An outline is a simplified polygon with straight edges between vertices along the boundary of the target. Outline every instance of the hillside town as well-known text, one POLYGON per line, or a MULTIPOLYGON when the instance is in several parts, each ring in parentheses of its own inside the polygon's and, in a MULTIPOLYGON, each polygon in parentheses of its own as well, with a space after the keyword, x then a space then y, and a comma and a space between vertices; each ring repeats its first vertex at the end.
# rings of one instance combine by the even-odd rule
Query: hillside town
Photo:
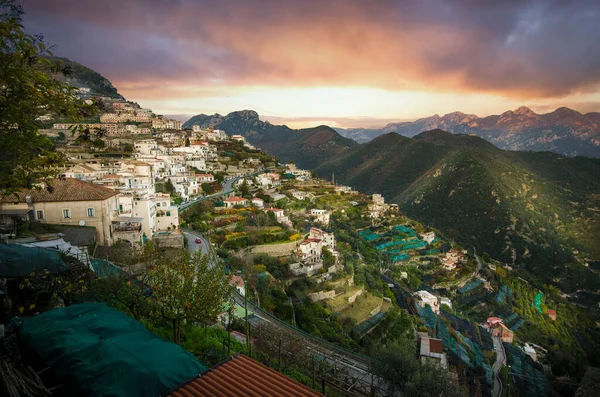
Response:
MULTIPOLYGON (((132 103, 110 98, 99 98, 110 111, 99 114, 99 123, 54 123, 39 132, 51 138, 68 161, 55 178, 13 195, 3 195, 0 201, 0 224, 3 242, 24 247, 51 248, 77 259, 99 273, 98 260, 108 260, 112 267, 121 268, 123 255, 129 256, 149 245, 159 250, 200 249, 232 270, 229 283, 236 289, 231 315, 225 311, 215 318, 214 326, 220 327, 236 318, 259 327, 266 321, 286 323, 314 338, 310 343, 334 343, 360 351, 363 343, 377 343, 385 332, 392 332, 389 324, 405 321, 415 325, 401 329, 419 340, 418 360, 443 367, 450 379, 460 380, 481 394, 496 396, 508 355, 512 363, 518 362, 537 379, 529 395, 543 395, 551 369, 545 347, 517 337, 527 317, 524 312, 508 306, 515 288, 524 288, 521 282, 509 276, 513 269, 508 265, 481 258, 444 237, 441 233, 402 215, 397 204, 389 204, 381 194, 365 195, 351 188, 323 180, 291 163, 283 164, 246 141, 245 137, 209 127, 182 129, 182 123, 159 116, 132 103), (487 316, 489 299, 496 302, 498 316, 487 316), (312 318, 319 310, 329 316, 329 325, 312 318), (475 380, 459 369, 465 367, 483 374, 475 380), (459 311, 481 321, 477 323, 458 316, 459 311), (342 332, 333 332, 332 323, 342 332)), ((375 377, 354 392, 386 394, 392 386, 375 377)), ((249 349, 248 327, 227 332, 249 349)), ((536 296, 539 313, 544 305, 549 321, 558 322, 557 309, 547 309, 542 297, 536 296)))
POLYGON ((105 1, 0 0, 0 396, 14 397, 160 397, 317 396, 346 397, 600 397, 600 113, 596 112, 595 8, 582 1, 543 6, 511 2, 473 7, 469 2, 414 2, 268 2, 131 2, 116 7, 105 1))

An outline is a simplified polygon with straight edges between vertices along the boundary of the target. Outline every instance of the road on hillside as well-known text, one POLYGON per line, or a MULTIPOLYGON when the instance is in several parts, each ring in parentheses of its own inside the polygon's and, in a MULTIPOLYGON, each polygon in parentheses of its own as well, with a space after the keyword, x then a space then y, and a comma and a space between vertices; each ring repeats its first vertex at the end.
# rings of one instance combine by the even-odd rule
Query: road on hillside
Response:
MULTIPOLYGON (((372 378, 375 386, 383 390, 387 389, 386 385, 377 377, 372 375, 371 366, 367 357, 362 357, 351 352, 335 346, 325 341, 321 341, 282 321, 249 301, 247 301, 248 310, 253 312, 258 324, 269 324, 287 332, 291 333, 305 341, 307 347, 333 367, 339 370, 344 370, 352 380, 347 387, 347 389, 361 392, 369 395, 372 378)), ((211 264, 215 265, 218 260, 213 253, 209 240, 196 232, 190 231, 185 231, 184 234, 188 241, 188 250, 192 253, 201 248, 203 253, 207 253, 211 255, 211 264), (195 238, 202 238, 202 244, 195 244, 195 238)), ((244 297, 235 290, 232 297, 237 304, 244 307, 245 301, 244 297)))
POLYGON ((502 368, 506 361, 506 357, 503 345, 500 337, 492 337, 496 353, 496 361, 493 366, 494 379, 493 382, 493 397, 502 397, 502 383, 499 376, 500 369, 502 368))
POLYGON ((195 200, 180 204, 178 207, 179 211, 181 211, 195 204, 195 203, 203 201, 220 196, 234 192, 233 186, 236 181, 242 178, 262 173, 269 171, 266 169, 262 169, 250 173, 234 177, 223 182, 222 190, 211 195, 205 196, 200 197, 195 200))
POLYGON ((207 239, 201 235, 196 232, 188 231, 184 231, 183 233, 188 243, 188 248, 189 252, 193 254, 199 250, 203 253, 201 254, 206 255, 210 252, 207 239), (202 240, 202 243, 196 243, 195 240, 199 238, 202 240))

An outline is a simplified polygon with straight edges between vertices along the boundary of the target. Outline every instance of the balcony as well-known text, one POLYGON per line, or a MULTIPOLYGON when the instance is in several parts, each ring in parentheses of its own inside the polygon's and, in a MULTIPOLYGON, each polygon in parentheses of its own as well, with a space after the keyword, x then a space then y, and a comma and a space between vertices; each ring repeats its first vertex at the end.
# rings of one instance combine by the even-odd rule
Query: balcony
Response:
POLYGON ((137 217, 125 217, 121 216, 116 220, 112 222, 113 228, 113 239, 115 242, 120 241, 126 241, 130 242, 132 246, 143 243, 142 222, 143 218, 137 217))

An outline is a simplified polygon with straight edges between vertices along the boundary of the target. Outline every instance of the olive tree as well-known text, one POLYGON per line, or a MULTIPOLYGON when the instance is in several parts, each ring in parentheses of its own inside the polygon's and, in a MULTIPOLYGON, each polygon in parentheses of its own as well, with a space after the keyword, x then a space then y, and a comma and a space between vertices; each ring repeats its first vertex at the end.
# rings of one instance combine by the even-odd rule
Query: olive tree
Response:
POLYGON ((147 281, 152 293, 157 312, 172 325, 174 341, 179 344, 181 340, 181 329, 185 322, 208 324, 215 322, 225 303, 230 297, 232 290, 227 276, 221 266, 212 266, 209 261, 209 257, 198 252, 190 256, 185 250, 181 255, 173 256, 165 256, 149 269, 147 281))

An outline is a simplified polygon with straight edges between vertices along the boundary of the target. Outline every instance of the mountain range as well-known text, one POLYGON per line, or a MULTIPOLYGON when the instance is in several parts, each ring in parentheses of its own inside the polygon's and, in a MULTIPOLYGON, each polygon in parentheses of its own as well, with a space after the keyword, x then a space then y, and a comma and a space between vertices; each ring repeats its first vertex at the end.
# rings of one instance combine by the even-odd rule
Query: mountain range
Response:
POLYGON ((224 116, 218 114, 212 115, 199 114, 193 117, 183 124, 183 128, 190 128, 194 125, 198 125, 204 128, 212 127, 216 129, 222 129, 230 135, 242 135, 252 144, 269 153, 276 156, 282 162, 293 162, 303 169, 313 169, 325 159, 333 157, 342 153, 346 150, 357 145, 355 141, 343 137, 330 127, 324 125, 305 129, 292 129, 284 125, 275 125, 259 119, 259 115, 253 110, 244 110, 230 113, 224 116))
POLYGON ((522 152, 501 150, 485 140, 475 136, 457 135, 437 129, 423 132, 411 138, 394 133, 385 134, 324 161, 316 170, 318 176, 327 177, 334 172, 338 182, 354 187, 364 193, 382 193, 389 202, 398 203, 403 213, 437 229, 467 247, 476 247, 478 252, 485 252, 508 263, 522 264, 532 273, 549 282, 562 285, 565 290, 573 290, 588 282, 596 288, 600 285, 597 275, 581 276, 582 267, 564 267, 575 260, 599 259, 600 253, 600 159, 581 157, 570 158, 547 152, 522 152))
POLYGON ((515 110, 481 118, 475 115, 458 112, 450 113, 443 116, 436 115, 411 122, 391 123, 380 129, 363 129, 359 128, 345 129, 335 129, 342 135, 359 143, 367 142, 381 135, 392 132, 409 137, 413 137, 423 131, 435 129, 440 129, 459 134, 474 134, 491 142, 499 148, 510 150, 527 151, 550 151, 569 156, 580 155, 594 157, 600 157, 600 112, 583 114, 565 107, 561 107, 550 113, 544 114, 538 114, 524 106, 515 110))

